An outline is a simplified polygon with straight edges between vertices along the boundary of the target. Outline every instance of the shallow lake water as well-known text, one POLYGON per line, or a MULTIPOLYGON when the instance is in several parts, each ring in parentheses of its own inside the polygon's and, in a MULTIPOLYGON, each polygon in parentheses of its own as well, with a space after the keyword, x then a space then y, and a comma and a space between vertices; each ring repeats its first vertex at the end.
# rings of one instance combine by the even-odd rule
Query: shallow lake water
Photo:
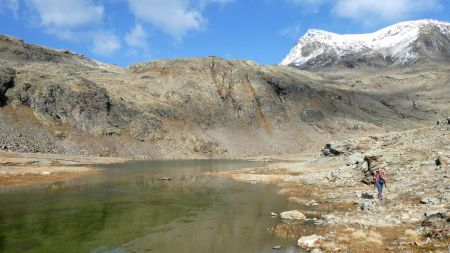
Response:
POLYGON ((40 185, 15 188, 4 188, 0 190, 0 252, 109 252, 120 253, 124 252, 201 253, 255 252, 259 253, 278 252, 298 252, 294 240, 278 239, 266 230, 281 222, 278 218, 270 217, 271 212, 279 212, 296 208, 296 204, 277 194, 278 188, 272 185, 237 182, 227 177, 207 176, 205 172, 223 171, 264 165, 260 162, 220 160, 200 160, 198 161, 137 161, 102 166, 103 172, 85 176, 72 180, 40 185), (272 250, 273 245, 282 245, 282 250, 272 250), (160 177, 170 177, 172 181, 160 181, 160 177))

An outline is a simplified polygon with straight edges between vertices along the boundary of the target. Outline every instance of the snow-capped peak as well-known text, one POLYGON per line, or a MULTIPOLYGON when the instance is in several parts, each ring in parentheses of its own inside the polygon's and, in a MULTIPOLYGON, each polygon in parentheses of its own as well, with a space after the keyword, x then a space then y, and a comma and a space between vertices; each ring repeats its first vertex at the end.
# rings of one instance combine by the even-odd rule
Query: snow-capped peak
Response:
POLYGON ((367 55, 379 55, 385 58, 391 59, 395 64, 399 64, 407 62, 418 57, 417 53, 412 50, 411 44, 417 40, 423 28, 428 27, 436 28, 446 37, 450 38, 450 23, 433 20, 416 20, 403 22, 387 27, 375 32, 366 34, 350 34, 342 35, 330 32, 315 29, 311 29, 306 32, 304 36, 300 38, 297 44, 280 64, 283 65, 292 65, 300 67, 305 64, 319 64, 325 61, 329 63, 330 58, 338 60, 350 55, 356 55, 360 56, 367 55))

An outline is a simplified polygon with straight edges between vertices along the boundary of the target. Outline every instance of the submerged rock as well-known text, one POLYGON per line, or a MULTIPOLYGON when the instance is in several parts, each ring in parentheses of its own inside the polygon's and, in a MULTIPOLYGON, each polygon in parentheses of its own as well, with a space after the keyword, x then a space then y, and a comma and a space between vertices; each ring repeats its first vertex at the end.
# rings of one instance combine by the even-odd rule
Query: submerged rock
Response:
POLYGON ((280 217, 283 219, 300 220, 305 220, 306 218, 306 216, 304 214, 297 210, 290 210, 292 211, 287 211, 280 213, 280 217))

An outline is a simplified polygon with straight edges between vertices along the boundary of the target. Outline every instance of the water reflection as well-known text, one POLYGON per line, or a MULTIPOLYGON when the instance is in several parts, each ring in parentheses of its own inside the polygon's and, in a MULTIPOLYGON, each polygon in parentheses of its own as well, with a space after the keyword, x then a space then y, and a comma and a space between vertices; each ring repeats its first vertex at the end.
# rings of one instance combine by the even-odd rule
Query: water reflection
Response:
POLYGON ((38 186, 17 188, 13 191, 0 193, 0 252, 172 252, 272 252, 273 245, 283 245, 284 249, 273 252, 297 252, 297 248, 289 246, 295 244, 295 240, 287 239, 278 239, 266 231, 280 221, 269 216, 271 211, 278 212, 293 208, 293 204, 278 195, 275 186, 240 183, 227 178, 206 176, 202 173, 262 165, 258 163, 235 161, 153 161, 151 162, 134 162, 103 166, 105 172, 80 178, 65 182, 59 182, 38 186), (160 177, 170 177, 172 181, 161 181, 160 177))

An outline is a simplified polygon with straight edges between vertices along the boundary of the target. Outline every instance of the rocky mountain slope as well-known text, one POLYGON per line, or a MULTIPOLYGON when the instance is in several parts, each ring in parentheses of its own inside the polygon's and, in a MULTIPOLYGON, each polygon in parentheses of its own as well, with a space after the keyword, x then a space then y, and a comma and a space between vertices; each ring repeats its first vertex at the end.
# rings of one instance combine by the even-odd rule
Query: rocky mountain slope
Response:
POLYGON ((249 61, 225 60, 215 57, 188 59, 163 60, 138 64, 125 68, 99 63, 68 51, 50 49, 29 44, 9 36, 0 36, 0 148, 13 151, 126 156, 149 158, 165 158, 240 157, 296 153, 320 147, 331 138, 341 138, 365 135, 369 133, 397 129, 407 129, 431 124, 436 119, 446 116, 449 110, 449 65, 423 64, 418 69, 406 68, 397 71, 347 72, 312 73, 285 66, 261 66, 249 61))
POLYGON ((349 34, 343 35, 314 29, 310 30, 302 37, 291 51, 281 63, 281 65, 288 65, 297 67, 301 69, 318 69, 326 67, 343 67, 347 68, 364 67, 383 67, 401 65, 410 65, 419 62, 432 60, 435 61, 447 61, 450 56, 450 23, 432 20, 419 20, 399 23, 369 34, 349 34))

